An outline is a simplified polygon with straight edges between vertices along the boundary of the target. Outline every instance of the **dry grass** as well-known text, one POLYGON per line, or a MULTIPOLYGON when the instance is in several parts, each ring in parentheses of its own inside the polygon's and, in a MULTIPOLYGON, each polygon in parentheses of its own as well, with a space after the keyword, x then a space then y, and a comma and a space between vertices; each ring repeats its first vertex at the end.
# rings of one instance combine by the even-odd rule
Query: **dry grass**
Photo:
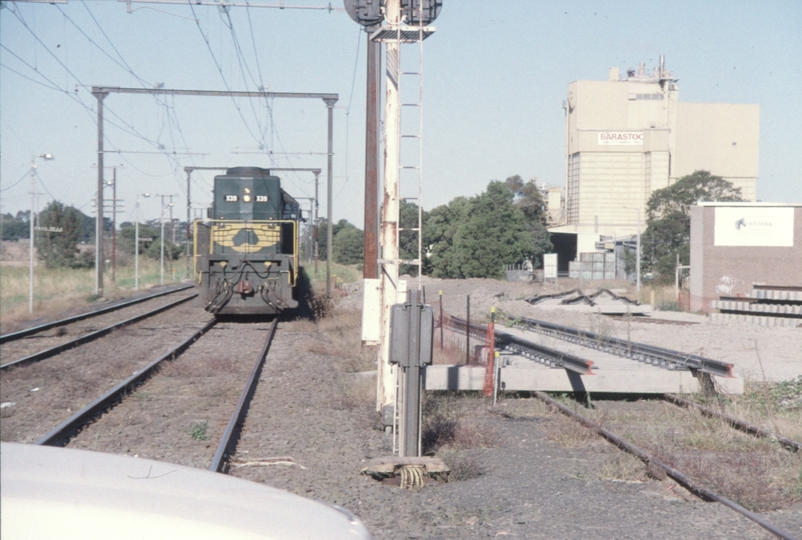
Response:
POLYGON ((683 409, 665 402, 644 403, 636 409, 609 407, 604 414, 590 410, 583 413, 642 448, 658 459, 686 474, 702 485, 754 511, 777 509, 802 499, 802 456, 785 451, 775 442, 750 436, 734 429, 724 420, 709 417, 694 409, 683 409))
POLYGON ((449 482, 470 480, 486 473, 487 469, 482 460, 483 453, 461 451, 457 449, 449 448, 439 453, 439 456, 449 469, 447 480, 449 482))
POLYGON ((445 393, 426 396, 423 409, 422 444, 424 453, 438 452, 442 449, 463 450, 474 448, 488 448, 497 446, 501 443, 499 430, 492 425, 493 419, 472 418, 469 411, 473 409, 476 415, 476 406, 485 400, 464 394, 445 393))
POLYGON ((342 409, 354 409, 374 405, 376 401, 376 380, 375 376, 365 376, 350 374, 339 377, 339 393, 337 402, 335 406, 342 409))
MULTIPOLYGON (((4 324, 21 322, 41 317, 44 313, 53 314, 89 304, 98 300, 94 295, 95 274, 94 269, 47 269, 43 267, 36 267, 34 273, 34 313, 28 313, 29 268, 3 265, 0 269, 0 313, 4 324)), ((133 291, 134 283, 134 268, 118 266, 116 274, 117 282, 112 284, 108 273, 104 280, 106 298, 127 295, 133 291)), ((140 289, 159 283, 159 262, 148 259, 140 258, 140 289)), ((176 281, 165 274, 165 283, 176 281)), ((180 271, 176 279, 184 277, 180 271)))

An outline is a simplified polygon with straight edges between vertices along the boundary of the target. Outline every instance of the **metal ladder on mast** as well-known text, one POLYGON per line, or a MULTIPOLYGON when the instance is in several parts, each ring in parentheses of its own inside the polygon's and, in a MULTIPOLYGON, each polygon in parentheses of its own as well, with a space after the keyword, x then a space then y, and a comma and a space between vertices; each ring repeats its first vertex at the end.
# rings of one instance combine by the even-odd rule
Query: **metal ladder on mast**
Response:
MULTIPOLYGON (((402 40, 400 26, 398 30, 398 39, 400 44, 417 42, 418 48, 417 71, 406 71, 402 62, 401 48, 399 45, 399 96, 401 100, 398 110, 398 135, 400 141, 398 167, 399 188, 398 192, 399 196, 398 206, 399 210, 398 223, 399 258, 401 256, 400 249, 400 242, 405 233, 415 233, 417 249, 417 253, 414 259, 399 259, 397 262, 399 270, 402 265, 417 267, 418 288, 421 290, 423 253, 422 240, 422 221, 423 217, 422 196, 423 161, 423 44, 425 27, 420 23, 416 25, 407 27, 407 39, 402 40), (415 201, 417 209, 417 222, 415 227, 402 227, 401 214, 401 200, 408 201, 415 201), (417 163, 407 163, 404 158, 410 151, 404 152, 404 141, 417 139, 417 163), (414 114, 404 114, 405 111, 417 111, 417 132, 404 133, 404 119, 410 116, 414 118, 414 114), (417 80, 417 93, 414 100, 408 101, 410 94, 404 94, 402 89, 407 86, 401 83, 406 79, 417 80), (411 176, 417 180, 416 196, 401 197, 403 187, 411 176), (411 30, 418 35, 414 37, 410 36, 411 30), (405 176, 403 171, 408 171, 412 173, 405 176)), ((419 4, 417 20, 422 20, 422 9, 419 4)))

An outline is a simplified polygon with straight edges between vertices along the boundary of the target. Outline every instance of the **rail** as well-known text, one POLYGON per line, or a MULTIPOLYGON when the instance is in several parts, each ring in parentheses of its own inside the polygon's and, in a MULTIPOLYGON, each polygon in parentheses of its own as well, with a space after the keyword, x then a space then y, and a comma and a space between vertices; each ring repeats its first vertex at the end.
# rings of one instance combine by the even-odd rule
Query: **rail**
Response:
POLYGON ((665 393, 664 398, 672 403, 689 408, 695 408, 707 416, 722 419, 735 428, 749 434, 757 437, 775 440, 784 448, 793 452, 799 452, 802 448, 802 443, 783 437, 781 437, 759 427, 749 424, 729 415, 719 412, 703 406, 670 393, 665 393))
POLYGON ((723 377, 732 377, 733 364, 646 344, 634 342, 597 334, 593 332, 528 318, 520 318, 516 324, 517 327, 536 332, 605 352, 670 369, 688 369, 723 377))
MULTIPOLYGON (((501 331, 496 326, 495 333, 495 347, 504 349, 551 367, 565 369, 584 375, 592 375, 593 362, 578 357, 574 355, 534 343, 501 331)), ((451 324, 456 331, 469 334, 477 339, 484 340, 486 335, 486 325, 474 323, 468 324, 466 320, 451 316, 451 324)))
POLYGON ((149 378, 160 364, 166 360, 174 359, 184 351, 202 335, 216 324, 216 319, 212 319, 190 337, 119 384, 74 414, 68 419, 34 443, 38 445, 59 446, 65 446, 72 436, 94 419, 123 399, 125 395, 129 393, 133 387, 142 383, 149 378))
POLYGON ((43 331, 107 313, 155 298, 188 289, 194 286, 193 285, 180 285, 167 290, 126 301, 110 306, 85 313, 18 331, 0 335, 0 344, 22 338, 43 331))
POLYGON ((276 316, 270 328, 264 345, 250 374, 249 378, 226 428, 221 441, 216 451, 209 469, 213 472, 224 472, 227 457, 234 452, 241 430, 246 415, 258 381, 263 366, 271 345, 280 318, 276 316))
POLYGON ((9 368, 15 366, 19 367, 46 359, 56 355, 71 348, 90 342, 103 336, 118 328, 137 322, 162 312, 194 298, 198 294, 193 294, 147 312, 125 320, 66 342, 19 359, 0 365, 0 370, 9 368))
POLYGON ((619 448, 637 457, 647 465, 664 471, 668 476, 693 493, 704 500, 719 502, 749 519, 776 536, 784 540, 797 540, 794 536, 731 500, 694 483, 691 479, 678 470, 663 463, 636 446, 584 416, 573 411, 541 392, 535 390, 534 395, 550 406, 579 422, 619 448))

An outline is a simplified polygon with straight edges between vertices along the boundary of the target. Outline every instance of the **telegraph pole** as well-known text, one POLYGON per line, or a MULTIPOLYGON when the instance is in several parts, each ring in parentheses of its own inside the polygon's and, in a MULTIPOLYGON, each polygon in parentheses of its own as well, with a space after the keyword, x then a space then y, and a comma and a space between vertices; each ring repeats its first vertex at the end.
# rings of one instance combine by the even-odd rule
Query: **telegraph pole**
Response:
POLYGON ((95 295, 102 295, 103 291, 103 259, 102 255, 103 249, 103 207, 102 203, 104 179, 104 161, 103 120, 103 100, 108 96, 108 92, 93 87, 92 94, 97 98, 98 131, 97 144, 98 161, 97 159, 98 169, 97 192, 96 238, 95 247, 96 247, 95 262, 96 268, 95 291, 95 295))

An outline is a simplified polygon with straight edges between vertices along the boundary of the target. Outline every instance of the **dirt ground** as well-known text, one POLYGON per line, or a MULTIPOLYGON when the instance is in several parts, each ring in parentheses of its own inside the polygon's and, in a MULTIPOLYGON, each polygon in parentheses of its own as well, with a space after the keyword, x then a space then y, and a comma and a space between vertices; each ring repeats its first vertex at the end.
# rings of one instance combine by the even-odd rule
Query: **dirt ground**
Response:
MULTIPOLYGON (((250 408, 230 474, 345 507, 359 515, 376 539, 439 538, 679 538, 770 539, 769 533, 719 504, 701 502, 671 481, 653 479, 641 463, 604 442, 578 431, 575 424, 531 398, 507 395, 497 407, 481 397, 462 395, 427 396, 425 415, 461 419, 463 445, 450 450, 455 482, 431 481, 421 489, 403 490, 391 479, 380 482, 360 473, 370 458, 391 455, 392 439, 382 431, 375 409, 375 387, 373 355, 359 350, 360 293, 355 285, 338 297, 334 316, 317 321, 289 320, 281 323, 250 408)), ((244 376, 265 330, 233 322, 187 352, 74 440, 73 446, 207 467, 230 407, 236 399, 235 379, 244 376)), ((781 381, 801 373, 802 329, 710 325, 702 316, 674 315, 684 324, 631 323, 632 338, 733 362, 745 376, 781 381)), ((48 369, 49 383, 42 383, 43 373, 21 367, 10 376, 0 374, 0 394, 14 398, 18 405, 3 410, 3 440, 31 441, 96 392, 101 393, 118 374, 81 385, 74 399, 59 389, 59 369, 48 369), (58 399, 49 404, 47 395, 54 392, 58 399)), ((471 313, 488 313, 491 306, 514 316, 523 315, 596 329, 608 318, 539 312, 521 299, 537 292, 539 285, 478 280, 449 281, 425 280, 427 301, 436 301, 440 289, 447 312, 463 316, 466 296, 471 295, 471 313)), ((177 340, 188 328, 167 315, 123 334, 126 341, 75 349, 60 362, 69 367, 69 378, 98 369, 111 358, 153 356, 156 342, 177 340)), ((802 504, 788 504, 764 514, 772 523, 802 537, 802 504)), ((187 306, 179 316, 195 327, 206 315, 187 306)), ((625 333, 624 323, 607 321, 610 333, 625 333)), ((137 369, 132 363, 122 362, 121 369, 137 369)))
MULTIPOLYGON (((775 382, 792 379, 802 374, 802 327, 767 327, 736 322, 725 324, 713 323, 703 314, 668 311, 655 311, 646 317, 631 317, 629 326, 623 317, 616 318, 593 313, 592 308, 586 312, 570 312, 544 309, 527 303, 524 299, 540 294, 550 294, 557 292, 551 284, 511 282, 484 279, 444 280, 430 278, 424 276, 422 280, 427 302, 437 306, 439 299, 438 291, 442 291, 444 312, 461 317, 466 317, 468 294, 470 298, 472 320, 485 323, 489 318, 491 307, 495 307, 498 313, 513 317, 527 317, 585 329, 623 339, 629 334, 632 340, 690 353, 735 364, 734 373, 746 380, 775 382)), ((352 284, 344 289, 341 304, 344 308, 361 309, 362 297, 359 284, 352 284)), ((560 290, 569 290, 580 286, 576 280, 560 279, 560 290)), ((631 285, 626 282, 604 283, 608 287, 629 287, 629 297, 635 298, 631 285)), ((418 287, 418 278, 407 278, 408 287, 418 287)), ((596 288, 586 287, 585 291, 592 291, 596 288)))

